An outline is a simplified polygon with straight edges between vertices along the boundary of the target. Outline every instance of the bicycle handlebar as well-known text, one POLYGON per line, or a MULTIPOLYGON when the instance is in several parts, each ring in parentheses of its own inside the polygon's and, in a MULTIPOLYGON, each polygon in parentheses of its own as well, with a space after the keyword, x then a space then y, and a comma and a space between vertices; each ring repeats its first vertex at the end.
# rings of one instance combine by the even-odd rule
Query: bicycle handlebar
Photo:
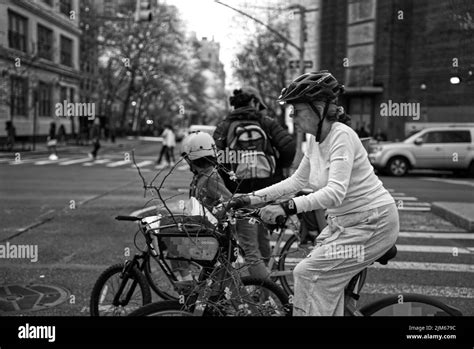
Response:
POLYGON ((141 218, 133 216, 123 216, 119 215, 121 216, 116 216, 115 219, 121 221, 136 221, 141 220, 141 218))
MULTIPOLYGON (((233 211, 237 214, 235 218, 244 218, 249 217, 258 219, 258 220, 267 225, 273 225, 271 224, 264 223, 260 217, 260 209, 258 208, 253 210, 249 212, 244 212, 249 209, 247 208, 248 209, 242 208, 244 209, 237 209, 233 211)), ((286 222, 287 218, 286 216, 282 215, 276 217, 275 221, 275 225, 280 228, 283 228, 286 222)))

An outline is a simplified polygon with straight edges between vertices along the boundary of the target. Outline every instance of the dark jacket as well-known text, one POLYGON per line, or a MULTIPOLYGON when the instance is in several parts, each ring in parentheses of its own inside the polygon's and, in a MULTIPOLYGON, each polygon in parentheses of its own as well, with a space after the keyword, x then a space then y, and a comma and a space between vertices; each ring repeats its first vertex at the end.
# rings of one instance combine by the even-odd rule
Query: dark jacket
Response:
POLYGON ((236 109, 232 112, 222 121, 218 124, 214 132, 213 136, 218 150, 225 150, 227 146, 227 141, 226 139, 229 127, 232 122, 238 120, 259 120, 262 127, 270 139, 273 146, 278 152, 278 156, 276 160, 276 172, 274 177, 267 179, 261 179, 243 180, 238 186, 238 183, 230 180, 229 176, 222 171, 220 173, 224 180, 227 187, 233 194, 239 186, 237 192, 242 193, 247 193, 264 188, 268 186, 283 180, 282 169, 290 167, 293 161, 296 151, 296 143, 292 136, 274 119, 264 116, 255 109, 251 107, 244 107, 236 109))

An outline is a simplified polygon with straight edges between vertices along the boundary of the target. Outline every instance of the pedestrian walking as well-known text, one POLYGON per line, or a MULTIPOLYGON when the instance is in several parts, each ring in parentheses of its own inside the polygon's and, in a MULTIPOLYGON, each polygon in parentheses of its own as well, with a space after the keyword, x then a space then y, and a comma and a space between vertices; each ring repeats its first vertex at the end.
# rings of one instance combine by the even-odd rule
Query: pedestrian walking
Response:
POLYGON ((96 160, 98 152, 101 147, 100 140, 100 126, 98 125, 94 125, 92 129, 92 139, 93 149, 91 153, 89 153, 89 156, 95 160, 96 160))
POLYGON ((163 139, 162 144, 162 148, 158 159, 156 163, 158 168, 162 168, 166 167, 170 165, 173 166, 175 162, 174 153, 174 147, 176 146, 176 142, 175 135, 172 128, 169 124, 164 125, 164 130, 161 136, 163 139), (166 158, 166 162, 162 164, 163 156, 167 157, 166 158))
POLYGON ((66 133, 65 128, 63 124, 61 124, 58 131, 58 144, 65 145, 66 145, 66 133))
POLYGON ((13 125, 12 121, 6 121, 6 128, 5 128, 7 136, 6 146, 8 151, 12 151, 14 147, 15 143, 16 135, 16 130, 14 126, 13 125))
POLYGON ((47 143, 48 151, 50 152, 49 159, 52 160, 58 160, 56 145, 57 146, 56 124, 55 122, 51 122, 49 132, 47 139, 47 143))

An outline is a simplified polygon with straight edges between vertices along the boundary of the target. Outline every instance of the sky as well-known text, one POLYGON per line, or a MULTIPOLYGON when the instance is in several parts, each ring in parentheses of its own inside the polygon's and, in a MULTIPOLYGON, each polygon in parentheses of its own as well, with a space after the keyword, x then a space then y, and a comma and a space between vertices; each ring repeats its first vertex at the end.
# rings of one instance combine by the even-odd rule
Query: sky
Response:
MULTIPOLYGON (((206 36, 209 40, 213 39, 220 43, 220 59, 224 66, 226 73, 226 84, 229 89, 236 83, 232 79, 232 64, 239 46, 246 40, 244 29, 238 25, 236 17, 244 17, 224 6, 217 3, 213 0, 166 0, 165 3, 177 6, 182 15, 182 19, 186 22, 188 31, 194 31, 199 39, 206 36)), ((222 0, 222 2, 243 10, 245 0, 222 0)), ((239 18, 240 21, 246 21, 246 19, 239 18)), ((258 19, 265 20, 264 16, 258 19)))

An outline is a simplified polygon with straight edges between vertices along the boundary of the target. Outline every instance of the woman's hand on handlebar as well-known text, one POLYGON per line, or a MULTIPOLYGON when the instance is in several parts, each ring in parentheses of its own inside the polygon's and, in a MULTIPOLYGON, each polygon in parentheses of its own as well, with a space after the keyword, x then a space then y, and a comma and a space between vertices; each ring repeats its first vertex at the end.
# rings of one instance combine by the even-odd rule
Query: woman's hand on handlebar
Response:
POLYGON ((286 217, 286 214, 282 207, 278 204, 279 205, 268 205, 260 209, 260 217, 262 221, 268 224, 281 224, 281 222, 278 222, 282 219, 277 217, 286 217))
POLYGON ((235 209, 252 206, 256 205, 261 204, 265 201, 258 197, 253 195, 241 194, 235 194, 228 202, 224 203, 224 206, 228 209, 232 208, 235 209))

